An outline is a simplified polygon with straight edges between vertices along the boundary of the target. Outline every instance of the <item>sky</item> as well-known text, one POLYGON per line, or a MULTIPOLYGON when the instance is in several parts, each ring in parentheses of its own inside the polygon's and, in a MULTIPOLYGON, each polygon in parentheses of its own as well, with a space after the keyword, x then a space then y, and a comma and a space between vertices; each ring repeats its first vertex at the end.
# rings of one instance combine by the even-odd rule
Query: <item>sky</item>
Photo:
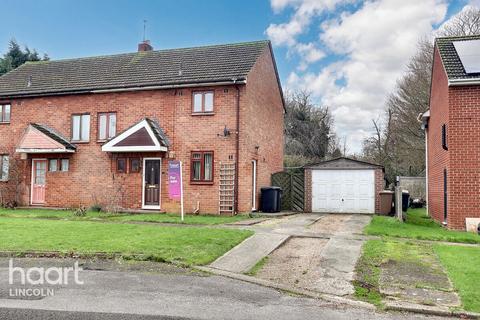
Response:
POLYGON ((316 104, 328 106, 333 116, 336 134, 341 140, 346 139, 349 153, 360 153, 362 140, 372 133, 372 119, 379 119, 384 113, 386 99, 403 73, 410 57, 415 53, 418 39, 431 38, 436 30, 468 5, 479 6, 480 0, 269 0, 244 0, 240 1, 220 0, 156 0, 76 0, 0 0, 2 11, 2 25, 0 29, 0 53, 6 52, 9 39, 15 38, 20 44, 34 48, 41 54, 46 53, 53 59, 58 59, 133 52, 143 37, 143 21, 146 20, 146 38, 158 49, 270 39, 273 45, 275 55, 284 91, 307 90, 316 104))

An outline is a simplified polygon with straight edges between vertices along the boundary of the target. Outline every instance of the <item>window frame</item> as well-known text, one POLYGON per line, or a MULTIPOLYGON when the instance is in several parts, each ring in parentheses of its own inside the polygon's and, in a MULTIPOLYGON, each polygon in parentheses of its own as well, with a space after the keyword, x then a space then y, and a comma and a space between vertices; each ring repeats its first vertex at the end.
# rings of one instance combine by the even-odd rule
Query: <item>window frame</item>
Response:
POLYGON ((214 155, 214 151, 212 150, 197 150, 195 151, 191 151, 190 162, 190 180, 191 184, 213 184, 214 182, 215 172, 214 155), (211 170, 211 179, 206 181, 205 176, 205 154, 211 154, 212 161, 211 170), (194 177, 194 173, 193 166, 194 162, 199 160, 193 158, 194 153, 195 154, 199 154, 201 155, 200 160, 200 175, 201 179, 199 180, 195 180, 194 177))
POLYGON ((142 162, 140 157, 131 157, 128 159, 128 163, 129 173, 137 173, 141 172, 142 166, 142 162), (139 164, 138 166, 138 170, 134 170, 132 165, 133 161, 131 160, 137 160, 139 164))
POLYGON ((48 159, 48 172, 60 172, 59 159, 55 159, 52 158, 48 159), (56 163, 56 167, 54 171, 52 170, 51 169, 51 165, 52 161, 55 161, 56 163))
POLYGON ((192 115, 211 115, 215 113, 215 90, 193 90, 195 91, 192 91, 191 101, 192 99, 191 109, 192 115), (213 94, 212 95, 212 110, 210 111, 206 111, 205 108, 205 95, 209 93, 213 94), (201 94, 202 98, 201 107, 201 111, 195 111, 195 95, 197 94, 201 94))
POLYGON ((127 174, 128 172, 128 158, 126 157, 120 157, 116 159, 116 173, 123 174, 127 174), (119 170, 119 161, 122 160, 126 163, 124 165, 124 169, 123 171, 119 170))
POLYGON ((57 165, 58 167, 58 172, 66 172, 70 171, 70 159, 68 158, 60 158, 62 159, 57 159, 59 160, 57 165), (64 168, 63 161, 67 161, 68 165, 67 166, 67 170, 64 170, 64 168))
POLYGON ((0 154, 0 182, 8 182, 9 180, 10 159, 10 155, 8 154, 0 154), (4 157, 7 157, 8 159, 8 165, 9 163, 7 170, 6 177, 3 176, 3 165, 4 157))
POLYGON ((0 102, 0 124, 10 124, 11 121, 12 105, 10 102, 0 102), (4 121, 6 112, 5 111, 5 106, 9 106, 9 119, 8 121, 4 121))
POLYGON ((113 112, 101 112, 97 113, 97 141, 100 142, 104 142, 109 140, 113 138, 117 135, 117 122, 118 118, 117 116, 117 112, 111 111, 113 112), (106 132, 105 134, 106 138, 101 140, 100 135, 100 117, 102 116, 105 115, 107 120, 106 121, 106 132), (110 129, 110 117, 115 114, 115 134, 113 137, 109 137, 110 129))
POLYGON ((91 128, 91 117, 90 113, 75 113, 71 115, 71 142, 76 143, 88 143, 90 142, 91 128), (88 140, 82 140, 82 117, 85 116, 90 116, 89 121, 88 136, 88 140), (76 117, 77 116, 81 117, 80 118, 79 127, 79 134, 80 140, 75 140, 74 137, 74 117, 76 117))

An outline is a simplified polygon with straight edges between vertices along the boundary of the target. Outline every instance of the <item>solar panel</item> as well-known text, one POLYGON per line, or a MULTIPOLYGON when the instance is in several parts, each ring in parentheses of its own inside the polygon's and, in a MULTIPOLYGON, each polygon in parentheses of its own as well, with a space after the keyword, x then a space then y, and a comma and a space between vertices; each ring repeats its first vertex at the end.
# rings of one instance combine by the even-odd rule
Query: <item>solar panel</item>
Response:
POLYGON ((467 41, 454 41, 453 43, 456 51, 461 61, 466 73, 480 73, 480 40, 471 40, 467 41))

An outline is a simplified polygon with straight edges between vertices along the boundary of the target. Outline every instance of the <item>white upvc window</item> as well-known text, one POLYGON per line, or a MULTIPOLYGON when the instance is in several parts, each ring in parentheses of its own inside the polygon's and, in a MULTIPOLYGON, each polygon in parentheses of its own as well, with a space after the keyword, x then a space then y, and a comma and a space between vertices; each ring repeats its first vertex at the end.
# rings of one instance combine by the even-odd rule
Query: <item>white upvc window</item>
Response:
POLYGON ((11 118, 11 105, 9 104, 0 104, 0 123, 9 123, 11 118))
POLYGON ((90 138, 90 114, 74 114, 76 115, 72 115, 72 141, 77 142, 89 142, 90 138))
POLYGON ((203 92, 193 92, 193 113, 213 113, 214 111, 214 92, 212 91, 205 91, 203 92))
POLYGON ((116 136, 116 113, 112 112, 110 113, 99 113, 98 118, 98 140, 100 141, 104 141, 112 138, 116 136))
POLYGON ((0 181, 8 181, 9 175, 9 155, 7 155, 3 154, 5 155, 0 155, 0 181))

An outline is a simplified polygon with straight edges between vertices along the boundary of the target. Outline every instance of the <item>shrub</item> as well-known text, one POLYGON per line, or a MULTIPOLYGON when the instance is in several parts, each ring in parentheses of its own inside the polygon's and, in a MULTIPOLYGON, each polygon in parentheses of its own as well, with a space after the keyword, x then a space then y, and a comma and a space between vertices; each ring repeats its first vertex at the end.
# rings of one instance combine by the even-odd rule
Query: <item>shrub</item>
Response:
POLYGON ((87 212, 87 210, 85 206, 81 206, 81 207, 75 209, 73 213, 73 215, 78 217, 82 217, 86 216, 87 212))

